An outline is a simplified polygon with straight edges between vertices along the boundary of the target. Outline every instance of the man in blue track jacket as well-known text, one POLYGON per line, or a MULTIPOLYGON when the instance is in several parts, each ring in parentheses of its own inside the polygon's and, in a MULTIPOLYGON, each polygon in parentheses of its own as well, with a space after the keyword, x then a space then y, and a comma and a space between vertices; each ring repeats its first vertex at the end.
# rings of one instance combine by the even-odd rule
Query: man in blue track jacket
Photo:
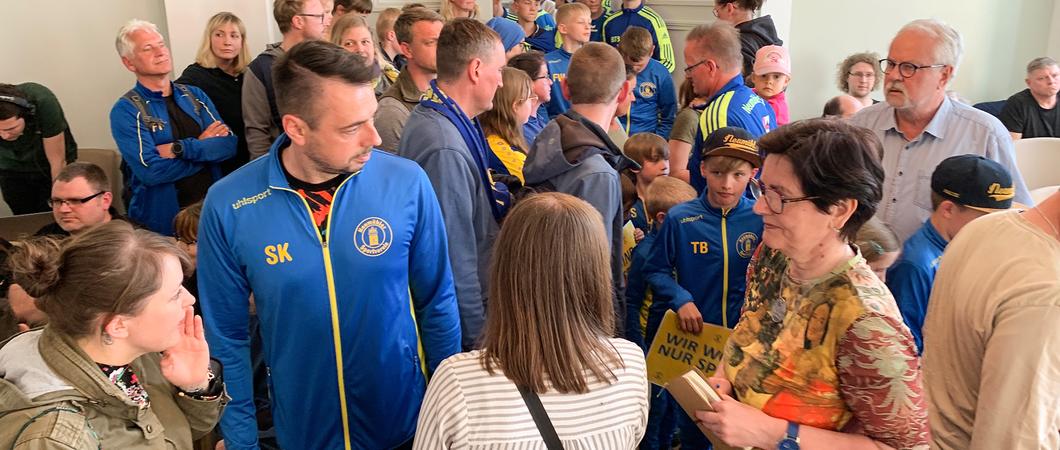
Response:
POLYGON ((371 148, 381 142, 371 122, 377 105, 371 83, 379 74, 360 57, 329 43, 309 40, 292 48, 275 64, 274 81, 284 131, 268 153, 219 181, 207 195, 199 230, 198 261, 199 289, 211 354, 225 365, 225 378, 231 399, 220 424, 228 450, 257 448, 248 335, 248 298, 253 292, 270 379, 275 430, 282 449, 392 448, 409 445, 429 373, 441 360, 461 350, 459 320, 441 212, 429 179, 415 163, 371 148))
POLYGON ((136 86, 116 102, 110 113, 111 132, 122 156, 129 195, 128 217, 154 231, 166 235, 173 235, 173 220, 180 209, 203 199, 209 186, 222 175, 219 163, 235 156, 238 138, 220 120, 216 109, 205 93, 196 87, 173 83, 169 78, 172 68, 169 50, 154 24, 133 19, 118 32, 117 49, 124 66, 137 76, 136 86))

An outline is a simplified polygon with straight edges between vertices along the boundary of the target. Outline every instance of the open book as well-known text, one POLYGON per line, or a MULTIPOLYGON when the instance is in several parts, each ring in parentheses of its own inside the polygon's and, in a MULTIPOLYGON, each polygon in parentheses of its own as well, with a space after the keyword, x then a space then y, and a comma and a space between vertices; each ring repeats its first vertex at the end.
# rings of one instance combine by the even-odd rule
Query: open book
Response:
MULTIPOLYGON (((721 400, 720 396, 708 382, 696 370, 690 370, 670 380, 665 387, 681 406, 688 415, 694 419, 696 410, 714 410, 710 407, 712 402, 721 400)), ((698 428, 704 433, 711 442, 715 450, 750 450, 750 447, 743 448, 730 446, 726 444, 720 439, 701 425, 698 428)))

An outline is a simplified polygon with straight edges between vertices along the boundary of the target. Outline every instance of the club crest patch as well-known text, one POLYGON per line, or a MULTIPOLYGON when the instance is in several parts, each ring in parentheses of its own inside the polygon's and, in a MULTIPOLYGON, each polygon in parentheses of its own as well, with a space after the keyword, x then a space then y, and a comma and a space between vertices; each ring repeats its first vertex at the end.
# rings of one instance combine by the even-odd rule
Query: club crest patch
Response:
POLYGON ((753 254, 758 242, 758 236, 752 232, 745 232, 738 237, 736 244, 736 248, 738 253, 741 258, 749 258, 753 254))
POLYGON ((657 88, 655 84, 651 82, 643 82, 638 86, 639 93, 642 98, 651 98, 655 95, 657 88))
POLYGON ((354 242, 356 247, 359 252, 366 256, 372 257, 379 256, 386 252, 391 247, 393 236, 393 231, 389 224, 383 219, 376 217, 365 218, 356 228, 354 235, 354 242))

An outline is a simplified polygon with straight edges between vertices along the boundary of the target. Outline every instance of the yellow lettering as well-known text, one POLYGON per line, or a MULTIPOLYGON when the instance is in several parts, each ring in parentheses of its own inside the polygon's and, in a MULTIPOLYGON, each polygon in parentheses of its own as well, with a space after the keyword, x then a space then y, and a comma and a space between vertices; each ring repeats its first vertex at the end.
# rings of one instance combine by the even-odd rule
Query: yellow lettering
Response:
POLYGON ((277 245, 278 252, 279 258, 279 262, 289 261, 293 261, 293 259, 288 251, 289 243, 283 243, 277 245))
POLYGON ((704 241, 693 241, 689 243, 692 247, 693 254, 707 254, 709 250, 708 242, 704 241))
POLYGON ((278 257, 276 253, 276 246, 270 245, 265 247, 264 251, 267 257, 265 262, 270 265, 276 265, 279 261, 278 257))

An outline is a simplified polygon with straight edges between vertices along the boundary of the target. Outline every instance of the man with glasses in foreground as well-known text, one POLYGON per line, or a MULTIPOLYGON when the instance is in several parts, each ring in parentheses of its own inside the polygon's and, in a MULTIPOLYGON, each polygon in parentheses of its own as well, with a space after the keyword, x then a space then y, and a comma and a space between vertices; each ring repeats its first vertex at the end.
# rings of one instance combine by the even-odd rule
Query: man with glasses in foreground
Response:
POLYGON ((265 154, 281 131, 280 118, 276 104, 271 71, 274 61, 295 45, 303 41, 313 39, 324 39, 325 31, 331 22, 331 13, 325 9, 321 0, 273 0, 273 16, 283 36, 282 41, 270 45, 250 63, 242 88, 242 108, 244 117, 246 138, 251 160, 265 154))
POLYGON ((743 59, 738 31, 731 25, 723 22, 716 22, 710 25, 702 25, 689 32, 684 50, 684 56, 686 65, 685 74, 689 80, 697 97, 708 97, 708 104, 700 118, 699 129, 689 156, 671 154, 671 166, 678 165, 687 158, 687 168, 690 174, 690 184, 701 194, 708 185, 700 172, 700 158, 705 141, 715 130, 731 126, 745 129, 756 139, 776 127, 776 115, 769 105, 744 84, 742 75, 743 59))
POLYGON ((877 215, 894 230, 903 242, 912 235, 931 214, 930 183, 932 173, 937 165, 948 157, 961 154, 976 154, 999 162, 1012 176, 1016 188, 1015 201, 1029 205, 1032 201, 1015 161, 1012 142, 1005 127, 993 116, 947 98, 945 89, 956 73, 963 49, 962 39, 959 33, 947 24, 933 19, 920 19, 905 25, 892 40, 887 57, 879 61, 884 74, 885 102, 865 108, 851 119, 851 123, 871 129, 883 143, 882 161, 885 172, 882 201, 877 215))

